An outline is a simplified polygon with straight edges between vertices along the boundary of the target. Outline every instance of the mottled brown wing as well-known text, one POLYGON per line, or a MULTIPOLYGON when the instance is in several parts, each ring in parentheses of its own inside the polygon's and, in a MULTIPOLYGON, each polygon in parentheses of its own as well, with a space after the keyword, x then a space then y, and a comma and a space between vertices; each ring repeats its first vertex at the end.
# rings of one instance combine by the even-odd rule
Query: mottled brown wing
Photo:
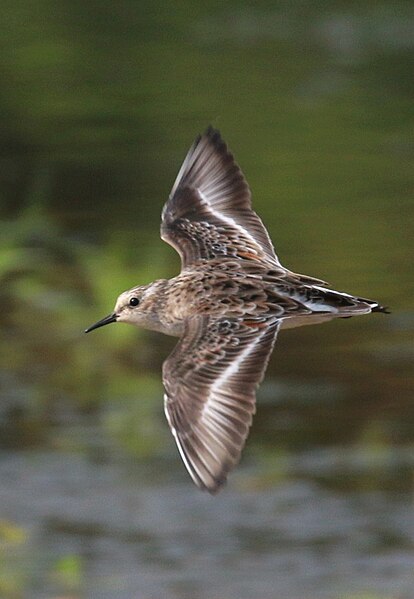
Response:
POLYGON ((187 320, 184 334, 163 366, 163 379, 165 390, 165 413, 182 458, 193 480, 202 489, 214 494, 225 481, 228 473, 239 460, 241 452, 246 440, 255 410, 255 398, 256 388, 263 378, 279 327, 279 321, 244 321, 236 319, 213 319, 204 315, 187 320))
POLYGON ((200 260, 232 256, 259 260, 279 265, 271 240, 261 220, 251 208, 251 195, 249 187, 240 169, 217 131, 210 127, 203 135, 198 137, 189 151, 180 170, 162 214, 161 237, 175 248, 181 256, 183 268, 200 260))

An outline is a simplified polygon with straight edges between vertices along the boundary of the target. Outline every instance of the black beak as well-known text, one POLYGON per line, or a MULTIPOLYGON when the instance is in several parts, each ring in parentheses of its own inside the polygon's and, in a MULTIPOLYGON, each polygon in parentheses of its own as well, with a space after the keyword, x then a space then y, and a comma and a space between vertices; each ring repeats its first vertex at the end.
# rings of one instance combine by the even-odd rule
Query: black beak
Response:
POLYGON ((85 334, 93 330, 113 322, 116 322, 117 318, 115 313, 112 313, 89 327, 85 330, 85 334))

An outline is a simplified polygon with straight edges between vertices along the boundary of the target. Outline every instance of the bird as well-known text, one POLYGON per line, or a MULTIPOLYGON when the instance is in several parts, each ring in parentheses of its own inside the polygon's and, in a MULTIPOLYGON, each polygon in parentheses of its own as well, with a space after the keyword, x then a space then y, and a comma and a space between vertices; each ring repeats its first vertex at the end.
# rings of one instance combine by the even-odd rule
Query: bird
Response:
POLYGON ((281 329, 388 310, 378 302, 331 289, 323 280, 290 271, 281 264, 265 226, 253 210, 249 185, 219 131, 211 127, 197 137, 186 156, 162 212, 161 223, 161 238, 176 249, 181 259, 181 272, 175 277, 133 287, 119 296, 113 312, 85 330, 89 332, 110 323, 123 322, 180 338, 175 347, 163 364, 164 406, 166 417, 182 459, 194 483, 201 489, 213 494, 222 488, 230 472, 240 460, 256 408, 256 391, 263 378, 278 333, 281 329))

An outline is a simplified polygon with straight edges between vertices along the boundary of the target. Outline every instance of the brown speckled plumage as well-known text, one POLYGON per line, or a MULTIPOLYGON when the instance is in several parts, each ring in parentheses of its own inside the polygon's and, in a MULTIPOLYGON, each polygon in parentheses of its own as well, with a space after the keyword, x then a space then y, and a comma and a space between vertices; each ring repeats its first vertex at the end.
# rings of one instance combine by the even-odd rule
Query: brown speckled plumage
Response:
POLYGON ((229 472, 239 460, 254 415, 256 390, 263 377, 279 329, 319 322, 332 318, 352 316, 385 309, 376 302, 328 289, 327 284, 318 279, 293 273, 280 264, 265 227, 251 208, 251 194, 243 175, 217 131, 210 128, 193 144, 184 161, 162 214, 161 236, 179 252, 182 264, 181 274, 170 280, 162 280, 124 292, 118 299, 114 313, 87 330, 115 321, 128 322, 181 338, 163 366, 163 379, 165 390, 165 412, 183 460, 194 482, 201 488, 213 493, 224 483, 229 472))

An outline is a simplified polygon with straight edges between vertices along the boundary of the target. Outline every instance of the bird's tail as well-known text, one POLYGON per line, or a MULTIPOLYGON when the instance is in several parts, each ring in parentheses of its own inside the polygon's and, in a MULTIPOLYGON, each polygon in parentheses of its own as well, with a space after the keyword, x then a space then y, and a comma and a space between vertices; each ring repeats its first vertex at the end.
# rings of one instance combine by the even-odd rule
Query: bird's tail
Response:
POLYGON ((388 306, 384 306, 374 301, 361 298, 356 298, 359 300, 363 302, 368 303, 371 307, 371 312, 378 312, 386 314, 390 314, 391 312, 388 306))
POLYGON ((314 312, 324 311, 333 312, 340 316, 349 316, 372 312, 390 313, 390 309, 376 301, 342 292, 325 288, 314 284, 311 288, 311 293, 315 294, 308 306, 314 312))

